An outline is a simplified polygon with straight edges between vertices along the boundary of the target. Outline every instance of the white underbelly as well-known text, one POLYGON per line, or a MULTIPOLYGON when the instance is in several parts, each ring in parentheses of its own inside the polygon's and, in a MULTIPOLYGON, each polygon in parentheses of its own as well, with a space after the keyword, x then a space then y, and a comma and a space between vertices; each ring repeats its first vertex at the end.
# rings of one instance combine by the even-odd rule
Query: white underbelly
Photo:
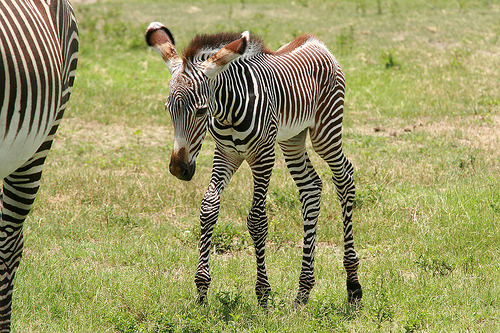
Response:
POLYGON ((285 124, 278 127, 278 130, 276 140, 277 142, 281 142, 286 141, 292 138, 300 133, 304 130, 312 125, 312 122, 301 122, 303 123, 295 124, 285 124))
POLYGON ((51 126, 48 126, 46 131, 35 134, 36 133, 27 134, 27 128, 21 128, 21 130, 16 136, 15 131, 10 131, 4 139, 4 132, 0 130, 0 180, 6 177, 23 165, 32 157, 45 140, 50 130, 51 126))

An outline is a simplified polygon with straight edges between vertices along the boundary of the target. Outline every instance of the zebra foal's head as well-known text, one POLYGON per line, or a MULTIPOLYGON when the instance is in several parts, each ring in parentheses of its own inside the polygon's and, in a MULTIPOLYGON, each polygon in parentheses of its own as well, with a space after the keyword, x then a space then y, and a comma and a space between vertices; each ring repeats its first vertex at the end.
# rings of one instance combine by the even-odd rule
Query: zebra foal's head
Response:
MULTIPOLYGON (((192 179, 195 172, 196 161, 207 130, 212 106, 209 100, 209 80, 214 78, 224 70, 230 62, 241 56, 245 51, 249 36, 247 31, 230 43, 220 43, 219 48, 210 48, 193 46, 185 52, 190 54, 183 57, 179 56, 176 50, 173 35, 162 23, 154 22, 149 25, 145 36, 147 44, 156 50, 162 57, 171 73, 170 90, 165 106, 169 110, 174 127, 174 144, 169 167, 171 173, 179 179, 188 181, 192 179)), ((207 36, 196 36, 202 39, 207 36)), ((196 39, 191 43, 197 44, 196 39)))

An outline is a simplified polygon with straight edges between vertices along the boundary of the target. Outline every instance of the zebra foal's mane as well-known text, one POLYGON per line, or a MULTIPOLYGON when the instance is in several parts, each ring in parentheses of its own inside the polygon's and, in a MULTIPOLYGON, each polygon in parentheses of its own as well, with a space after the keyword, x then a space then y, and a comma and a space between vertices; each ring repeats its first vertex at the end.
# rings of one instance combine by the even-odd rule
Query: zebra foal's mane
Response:
MULTIPOLYGON (((202 53, 209 53, 214 52, 226 45, 240 38, 242 34, 238 33, 234 33, 220 32, 222 33, 208 34, 198 34, 193 38, 188 46, 184 51, 183 56, 185 61, 193 62, 202 53)), ((267 54, 272 53, 264 44, 261 38, 258 35, 250 34, 250 41, 247 48, 253 53, 257 54, 262 53, 267 54)))
MULTIPOLYGON (((240 38, 241 34, 240 33, 224 32, 211 34, 199 34, 194 37, 183 53, 184 62, 195 62, 203 54, 212 54, 226 45, 240 38)), ((251 33, 246 53, 251 55, 254 54, 262 54, 281 55, 291 52, 304 44, 311 39, 316 39, 315 35, 308 34, 298 37, 291 42, 283 46, 277 51, 271 51, 265 44, 261 37, 251 33)))

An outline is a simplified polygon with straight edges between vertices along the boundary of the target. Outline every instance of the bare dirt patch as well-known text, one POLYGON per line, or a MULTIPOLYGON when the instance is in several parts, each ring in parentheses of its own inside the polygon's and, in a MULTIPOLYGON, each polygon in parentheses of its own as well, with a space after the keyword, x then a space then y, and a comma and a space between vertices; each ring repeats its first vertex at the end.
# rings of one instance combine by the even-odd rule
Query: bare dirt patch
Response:
POLYGON ((387 137, 399 137, 406 134, 415 133, 426 133, 431 136, 438 138, 443 136, 450 139, 456 139, 458 143, 474 148, 490 151, 495 155, 500 154, 500 115, 490 115, 488 116, 478 115, 474 116, 450 118, 446 117, 438 121, 431 121, 428 119, 416 119, 413 123, 404 125, 396 124, 377 124, 375 123, 357 124, 351 128, 346 128, 346 132, 370 136, 387 137))
POLYGON ((422 126, 422 130, 426 131, 437 136, 443 133, 455 133, 456 136, 459 137, 458 142, 462 144, 467 145, 473 148, 489 150, 496 154, 500 154, 500 116, 496 115, 487 117, 483 116, 473 116, 464 118, 456 122, 440 121, 422 126))

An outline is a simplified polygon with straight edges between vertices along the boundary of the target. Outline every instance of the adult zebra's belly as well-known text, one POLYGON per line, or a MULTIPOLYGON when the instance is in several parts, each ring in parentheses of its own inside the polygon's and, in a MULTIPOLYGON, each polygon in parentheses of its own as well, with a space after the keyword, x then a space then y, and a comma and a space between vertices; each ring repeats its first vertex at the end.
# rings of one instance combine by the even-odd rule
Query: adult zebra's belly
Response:
POLYGON ((19 132, 13 131, 8 132, 6 137, 3 130, 0 130, 0 180, 6 177, 23 165, 32 157, 45 140, 50 130, 51 126, 47 126, 47 131, 41 131, 35 134, 28 135, 28 125, 22 126, 19 132))

